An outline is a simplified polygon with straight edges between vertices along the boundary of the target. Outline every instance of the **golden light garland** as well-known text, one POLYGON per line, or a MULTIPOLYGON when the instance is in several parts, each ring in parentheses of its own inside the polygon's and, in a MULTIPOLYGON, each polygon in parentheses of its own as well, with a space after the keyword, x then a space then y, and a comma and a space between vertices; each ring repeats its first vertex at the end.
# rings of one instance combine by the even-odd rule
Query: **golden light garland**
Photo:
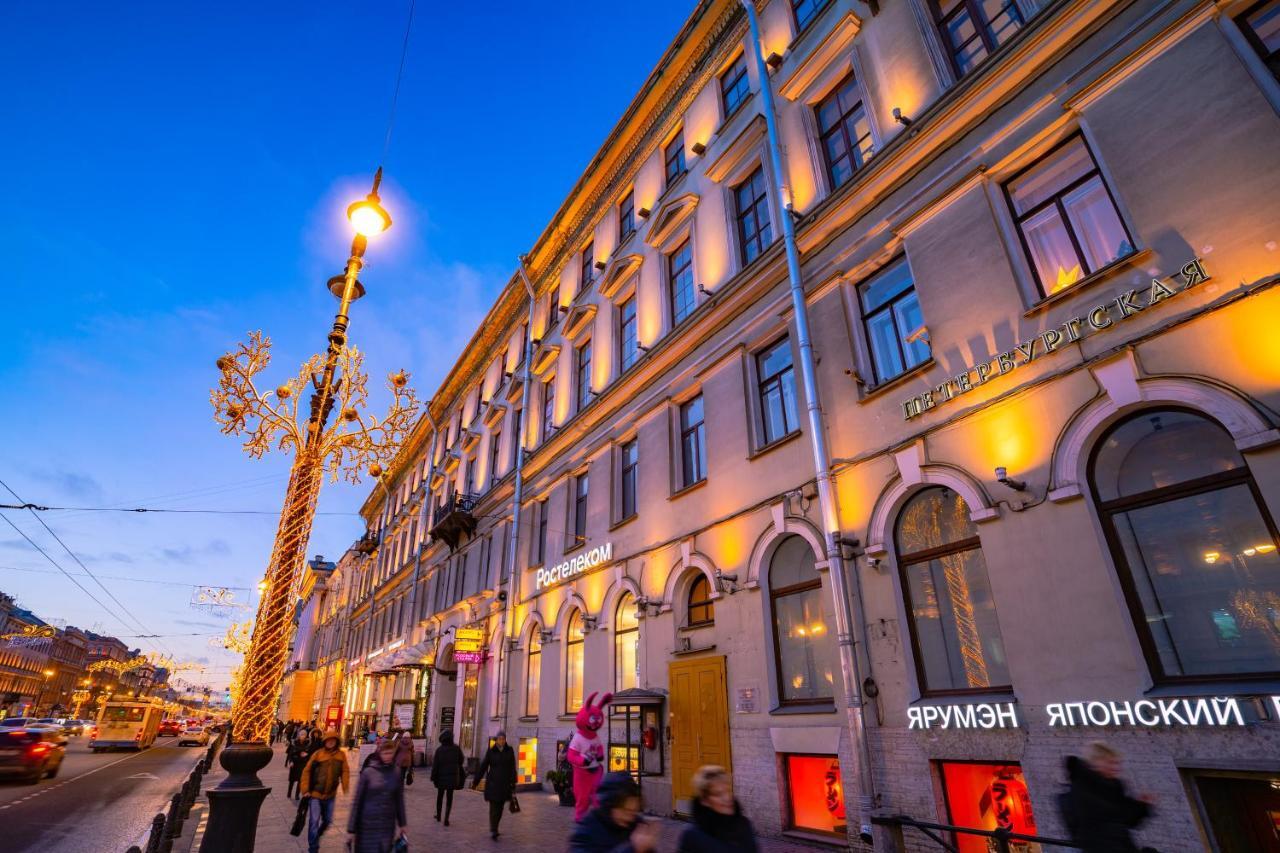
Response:
POLYGON ((312 356, 295 376, 272 391, 259 392, 254 379, 270 364, 270 340, 258 332, 216 361, 222 377, 210 396, 222 433, 244 437, 243 449, 254 459, 274 448, 296 454, 266 576, 266 589, 259 604, 243 669, 234 681, 236 740, 264 742, 268 739, 287 657, 293 605, 296 600, 318 496, 326 470, 334 482, 341 477, 357 485, 366 470, 390 461, 412 428, 420 406, 404 372, 391 375, 386 382, 393 399, 383 420, 364 414, 368 398, 362 353, 345 344, 346 302, 335 323, 326 357, 312 356), (300 401, 308 383, 315 389, 309 413, 304 414, 300 401), (328 418, 332 407, 337 417, 328 418))
POLYGON ((0 641, 22 640, 35 639, 50 639, 56 637, 56 630, 53 626, 47 625, 36 626, 34 625, 24 625, 20 631, 0 634, 0 641))

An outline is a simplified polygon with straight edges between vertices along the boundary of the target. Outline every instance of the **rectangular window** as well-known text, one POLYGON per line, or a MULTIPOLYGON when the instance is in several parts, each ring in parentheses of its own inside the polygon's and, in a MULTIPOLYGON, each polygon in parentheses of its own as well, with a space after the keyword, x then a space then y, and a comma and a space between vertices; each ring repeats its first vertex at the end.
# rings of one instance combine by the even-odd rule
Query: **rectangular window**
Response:
POLYGON ((695 291, 691 247, 687 240, 667 258, 668 285, 673 327, 678 325, 691 314, 695 306, 695 291))
POLYGON ((477 475, 478 459, 473 456, 466 459, 466 471, 464 483, 464 492, 468 495, 473 495, 477 494, 477 475))
POLYGON ((864 328, 875 371, 877 385, 886 381, 926 361, 930 356, 930 346, 924 337, 923 319, 910 270, 905 260, 901 260, 858 286, 864 328))
POLYGON ((831 0, 793 0, 792 5, 795 16, 797 32, 805 30, 809 25, 829 4, 831 0))
POLYGON ((703 397, 700 395, 680 406, 680 435, 682 487, 687 487, 706 479, 705 432, 703 397))
POLYGON ((573 478, 574 505, 573 509, 574 533, 574 546, 583 544, 586 538, 589 483, 589 478, 586 473, 573 478))
POLYGON ((619 246, 624 242, 636 231, 634 201, 634 191, 629 191, 619 204, 619 246))
POLYGON ((632 295, 622 302, 618 307, 619 327, 619 362, 621 371, 626 372, 638 359, 639 354, 638 337, 638 328, 636 304, 636 297, 632 295))
POLYGON ((745 54, 738 57, 720 77, 720 84, 725 120, 733 115, 746 101, 750 93, 745 54))
POLYGON ((594 243, 588 243, 581 253, 581 260, 579 293, 587 292, 590 289, 595 277, 594 254, 594 243))
POLYGON ((821 145, 832 190, 847 182, 863 165, 872 152, 872 141, 869 124, 857 81, 851 73, 825 98, 815 107, 821 145))
POLYGON ((1270 70, 1280 80, 1280 0, 1266 0, 1258 3, 1236 18, 1237 23, 1248 40, 1270 70))
POLYGON ((1134 248, 1099 169, 1082 137, 1077 134, 1004 185, 1022 241, 1042 294, 1047 296, 1069 287, 1080 279, 1134 252, 1134 248))
POLYGON ((513 411, 511 433, 512 437, 510 470, 515 470, 520 465, 520 453, 523 440, 522 428, 523 428, 522 418, 523 410, 518 408, 513 411))
POLYGON ((837 755, 812 755, 788 754, 784 756, 788 809, 788 828, 845 837, 847 822, 842 781, 842 770, 837 755))
POLYGON ((541 658, 542 650, 539 630, 536 626, 530 633, 527 652, 525 704, 524 717, 537 717, 539 713, 541 672, 541 658))
POLYGON ((501 458, 500 454, 501 440, 501 433, 495 430, 490 433, 490 446, 488 478, 491 486, 497 483, 499 478, 499 470, 501 458))
POLYGON ((621 519, 629 519, 637 514, 638 447, 638 439, 633 439, 621 445, 620 474, 620 499, 621 519))
POLYGON ((537 522, 538 526, 537 536, 534 545, 537 565, 544 564, 546 557, 546 552, 548 525, 548 500, 544 499, 536 503, 537 522))
POLYGON ((796 405, 796 393, 791 351, 788 338, 784 338, 756 355, 756 363, 758 378, 758 396, 762 419, 763 443, 767 445, 797 431, 799 427, 796 405))
MULTIPOLYGON (((991 831, 1003 828, 1017 834, 1038 835, 1026 782, 1020 765, 1011 763, 939 762, 949 824, 991 831)), ((988 838, 959 833, 955 836, 957 853, 987 853, 988 838)))
POLYGON ((560 317, 560 308, 556 293, 554 291, 547 296, 546 320, 542 337, 543 342, 547 341, 557 328, 560 317))
POLYGON ((550 438, 554 430, 555 400, 555 378, 553 374, 542 384, 543 409, 542 416, 542 438, 544 442, 550 438))
POLYGON ((685 174, 687 170, 685 156, 685 148, 682 128, 664 149, 664 162, 666 185, 669 186, 685 174))
POLYGON ((766 193, 766 186, 762 168, 758 168, 744 182, 734 189, 735 211, 740 249, 744 266, 750 263, 764 251, 772 242, 771 225, 766 193))
POLYGON ((934 10, 938 26, 951 57, 954 69, 959 76, 965 76, 1020 29, 1025 24, 1025 20, 1015 0, 934 0, 934 10))
POLYGON ((575 385, 577 411, 580 411, 588 406, 592 400, 592 345, 589 339, 581 344, 576 350, 575 385))

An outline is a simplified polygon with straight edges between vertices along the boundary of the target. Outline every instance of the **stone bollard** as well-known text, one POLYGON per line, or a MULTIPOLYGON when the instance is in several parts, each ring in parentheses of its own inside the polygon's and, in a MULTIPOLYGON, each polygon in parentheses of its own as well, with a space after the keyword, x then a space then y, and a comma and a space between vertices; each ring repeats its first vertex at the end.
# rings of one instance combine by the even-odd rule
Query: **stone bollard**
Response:
POLYGON ((181 794, 174 794, 171 799, 169 812, 159 853, 171 853, 174 841, 180 834, 183 821, 181 813, 181 794))
POLYGON ((165 824, 165 816, 161 813, 157 813, 153 818, 147 844, 147 848, 145 853, 158 853, 159 848, 164 834, 165 824))

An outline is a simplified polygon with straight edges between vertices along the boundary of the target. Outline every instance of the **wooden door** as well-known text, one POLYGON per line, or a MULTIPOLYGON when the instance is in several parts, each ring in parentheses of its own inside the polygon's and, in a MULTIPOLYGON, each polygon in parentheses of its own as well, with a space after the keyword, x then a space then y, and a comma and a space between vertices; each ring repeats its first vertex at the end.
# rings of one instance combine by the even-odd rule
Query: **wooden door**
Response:
POLYGON ((676 661, 669 664, 670 714, 668 733, 671 742, 673 802, 677 810, 688 814, 692 797, 692 775, 701 765, 716 764, 731 770, 727 693, 724 655, 676 661))

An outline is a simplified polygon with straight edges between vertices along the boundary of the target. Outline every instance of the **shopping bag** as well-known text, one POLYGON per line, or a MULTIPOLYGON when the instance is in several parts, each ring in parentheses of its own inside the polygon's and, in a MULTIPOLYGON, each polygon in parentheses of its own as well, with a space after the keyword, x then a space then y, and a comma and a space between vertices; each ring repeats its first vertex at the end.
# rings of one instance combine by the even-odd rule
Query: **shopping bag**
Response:
POLYGON ((513 794, 509 801, 509 809, 512 814, 520 813, 521 809, 518 799, 513 794))
POLYGON ((306 824, 309 810, 310 800, 310 796, 303 796, 300 801, 294 820, 290 830, 291 835, 300 836, 306 824))
POLYGON ((407 772, 404 784, 407 786, 413 784, 414 780, 414 775, 412 767, 410 767, 407 772))

